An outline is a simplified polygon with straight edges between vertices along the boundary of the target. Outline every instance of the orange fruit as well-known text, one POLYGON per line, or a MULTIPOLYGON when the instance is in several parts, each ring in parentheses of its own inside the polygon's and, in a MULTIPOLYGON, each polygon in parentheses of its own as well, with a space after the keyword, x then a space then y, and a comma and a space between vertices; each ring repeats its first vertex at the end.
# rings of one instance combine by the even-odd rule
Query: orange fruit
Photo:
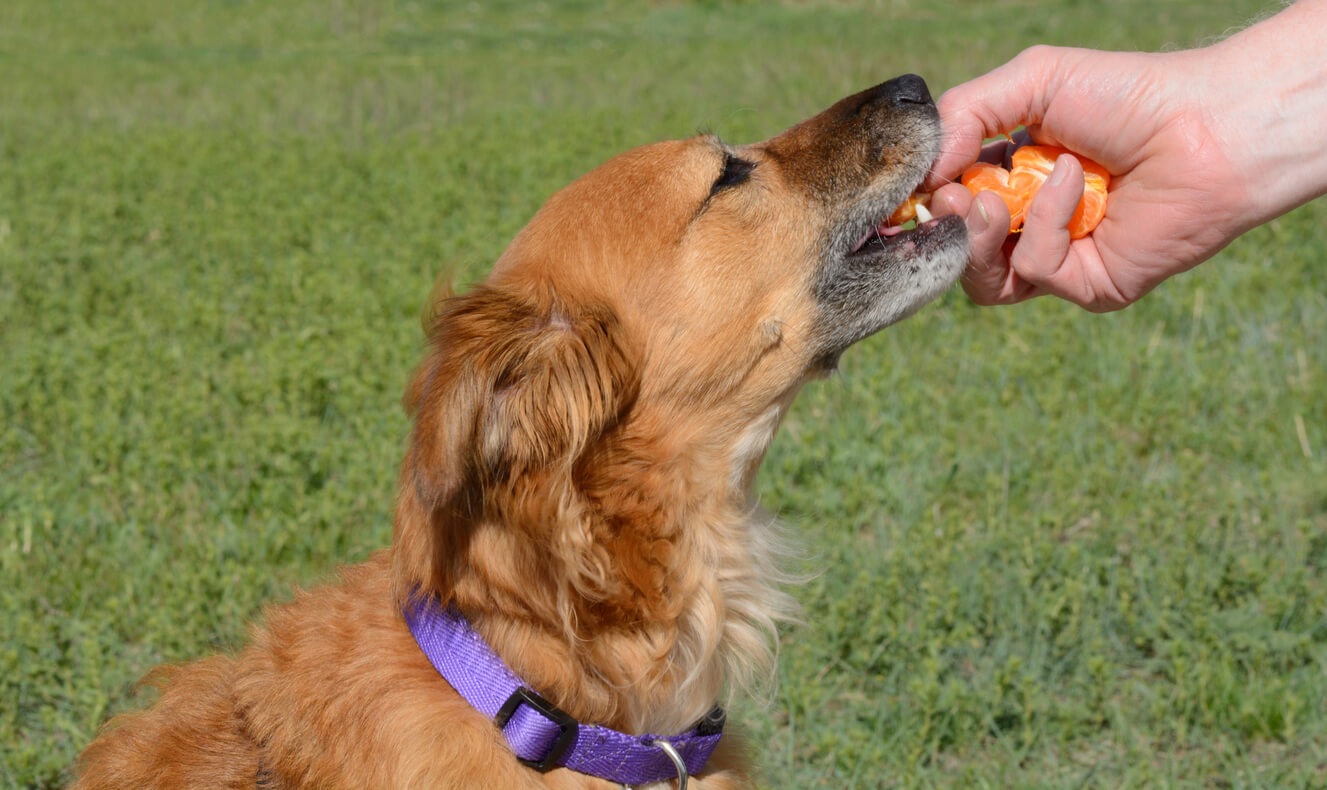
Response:
POLYGON ((927 193, 914 193, 888 217, 887 224, 893 226, 898 226, 917 218, 917 205, 928 205, 931 195, 927 193))
POLYGON ((1012 158, 1011 180, 1027 179, 1035 184, 1030 191, 1033 195, 1049 175, 1057 158, 1063 154, 1069 154, 1078 159, 1084 171, 1085 185, 1084 193, 1068 226, 1072 238, 1081 238, 1091 233, 1104 217, 1110 174, 1100 164, 1062 148, 1050 146, 1027 146, 1016 151, 1012 158))
POLYGON ((1012 170, 1008 171, 998 166, 979 162, 965 172, 960 180, 974 195, 985 188, 995 192, 1010 206, 1011 216, 1010 232, 1015 232, 1022 225, 1027 207, 1052 170, 1059 155, 1068 154, 1075 156, 1083 167, 1085 182, 1084 194, 1067 226, 1073 239, 1082 238, 1090 234, 1104 217, 1110 174, 1100 164, 1059 147, 1047 146, 1026 146, 1017 150, 1012 157, 1012 170))

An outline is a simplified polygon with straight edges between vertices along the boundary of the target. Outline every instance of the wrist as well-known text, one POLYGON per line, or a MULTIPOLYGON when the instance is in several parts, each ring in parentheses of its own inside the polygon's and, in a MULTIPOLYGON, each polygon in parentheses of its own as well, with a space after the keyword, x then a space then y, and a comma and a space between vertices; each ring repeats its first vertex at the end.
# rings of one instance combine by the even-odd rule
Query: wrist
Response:
POLYGON ((1327 192, 1327 144, 1322 131, 1327 121, 1327 60, 1320 51, 1319 32, 1327 27, 1327 0, 1304 0, 1276 16, 1245 30, 1220 43, 1196 52, 1207 89, 1204 93, 1214 99, 1204 109, 1214 138, 1232 164, 1238 184, 1246 190, 1250 206, 1246 219, 1249 226, 1263 223, 1327 192))

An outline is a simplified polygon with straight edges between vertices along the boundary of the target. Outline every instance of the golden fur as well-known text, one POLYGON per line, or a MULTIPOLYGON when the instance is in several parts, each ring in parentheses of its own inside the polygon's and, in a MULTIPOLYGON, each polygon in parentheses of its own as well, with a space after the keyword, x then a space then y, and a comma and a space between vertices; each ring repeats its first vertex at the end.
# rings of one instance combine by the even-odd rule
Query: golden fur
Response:
MULTIPOLYGON (((894 81, 850 98, 766 143, 732 148, 709 136, 655 144, 620 155, 553 196, 501 256, 488 280, 467 294, 440 299, 428 321, 429 350, 404 396, 415 423, 400 476, 393 545, 330 583, 269 610, 244 651, 158 672, 162 698, 147 711, 116 717, 81 756, 75 788, 610 788, 616 785, 561 768, 541 774, 518 764, 493 724, 457 696, 426 660, 402 622, 401 607, 415 595, 433 596, 457 606, 526 683, 580 720, 634 732, 677 732, 691 727, 727 690, 740 689, 771 675, 775 625, 795 608, 779 587, 777 535, 752 502, 752 479, 780 420, 803 382, 830 369, 845 346, 914 310, 954 280, 964 259, 963 235, 950 221, 861 254, 851 243, 906 197, 934 158, 940 133, 932 105, 917 99, 915 83, 894 81)), ((755 786, 743 747, 730 734, 691 787, 709 790, 755 786)))

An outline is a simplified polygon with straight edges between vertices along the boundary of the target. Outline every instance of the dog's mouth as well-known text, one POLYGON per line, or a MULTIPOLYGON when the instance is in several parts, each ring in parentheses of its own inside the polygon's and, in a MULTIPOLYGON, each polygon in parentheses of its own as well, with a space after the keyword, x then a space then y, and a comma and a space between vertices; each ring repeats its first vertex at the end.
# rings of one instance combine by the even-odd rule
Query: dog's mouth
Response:
POLYGON ((892 210, 888 216, 876 223, 861 235, 848 251, 846 257, 865 256, 887 249, 892 245, 905 246, 919 236, 924 236, 937 227, 941 219, 932 217, 927 206, 930 195, 913 193, 904 203, 892 210))
POLYGON ((934 217, 928 209, 930 194, 913 192, 908 198, 860 234, 844 256, 847 261, 863 260, 887 253, 909 257, 911 253, 921 251, 929 240, 943 227, 955 224, 956 217, 934 217))
MULTIPOLYGON (((832 235, 833 245, 815 286, 823 318, 826 367, 831 367, 839 352, 866 336, 908 316, 949 287, 959 276, 968 258, 965 222, 960 215, 934 216, 914 192, 921 180, 920 176, 913 183, 895 183, 862 200, 832 235), (920 204, 915 216, 909 217, 899 207, 920 204)), ((926 165, 913 165, 923 173, 926 165)))

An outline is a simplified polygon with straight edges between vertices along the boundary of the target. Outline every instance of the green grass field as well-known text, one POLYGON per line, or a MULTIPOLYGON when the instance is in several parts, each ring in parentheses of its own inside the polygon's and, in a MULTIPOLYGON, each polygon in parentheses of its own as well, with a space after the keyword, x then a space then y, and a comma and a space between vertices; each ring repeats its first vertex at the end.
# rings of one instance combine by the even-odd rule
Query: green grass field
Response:
MULTIPOLYGON (((737 142, 764 138, 848 93, 907 70, 925 74, 936 94, 1038 42, 1135 49, 1191 47, 1269 11, 1268 2, 1024 2, 550 3, 351 0, 244 2, 10 0, 0 5, 0 786, 52 788, 105 717, 140 702, 132 683, 154 664, 237 647, 262 606, 389 541, 395 472, 408 426, 397 401, 420 348, 419 313, 439 271, 473 283, 549 193, 619 149, 709 129, 737 142)), ((762 497, 807 547, 806 625, 785 632, 778 693, 739 710, 771 788, 1327 788, 1327 205, 1320 201, 1260 229, 1125 312, 1097 317, 1049 298, 1012 308, 974 308, 956 289, 914 318, 848 352, 839 377, 807 388, 762 471, 762 497)))

